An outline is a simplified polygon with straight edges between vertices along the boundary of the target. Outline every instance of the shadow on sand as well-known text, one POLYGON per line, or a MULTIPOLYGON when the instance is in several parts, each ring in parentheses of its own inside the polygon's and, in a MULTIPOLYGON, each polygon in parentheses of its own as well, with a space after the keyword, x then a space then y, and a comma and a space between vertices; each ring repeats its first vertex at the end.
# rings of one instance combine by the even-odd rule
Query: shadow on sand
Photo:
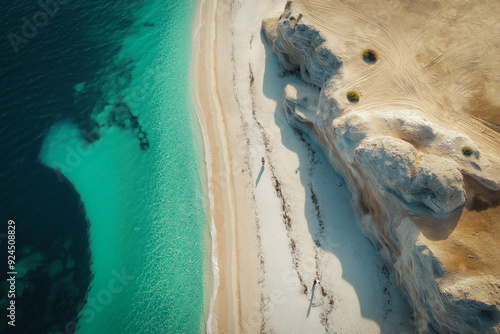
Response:
POLYGON ((264 171, 264 165, 262 165, 262 166, 259 173, 258 178, 257 176, 255 187, 257 187, 259 183, 261 178, 264 171))
POLYGON ((313 285, 311 292, 311 296, 310 303, 308 309, 306 318, 307 317, 309 317, 310 313, 313 303, 314 295, 316 287, 316 285, 313 285))
MULTIPOLYGON (((283 145, 298 155, 300 164, 298 168, 301 181, 308 195, 305 205, 305 214, 309 230, 318 247, 328 252, 335 254, 342 266, 342 278, 350 284, 354 289, 359 302, 362 317, 375 321, 380 326, 380 333, 393 333, 397 330, 394 326, 408 320, 389 316, 395 308, 406 308, 410 311, 410 307, 404 298, 398 299, 402 302, 394 304, 394 300, 388 292, 390 286, 395 284, 394 277, 378 259, 377 250, 355 222, 358 220, 352 207, 352 195, 347 189, 339 190, 338 184, 345 186, 345 180, 334 170, 322 150, 308 135, 299 131, 293 136, 282 134, 290 132, 290 127, 282 110, 282 103, 283 83, 277 84, 277 78, 276 67, 280 65, 277 58, 261 31, 261 40, 266 50, 265 69, 263 87, 263 91, 266 97, 277 101, 277 106, 274 114, 276 123, 280 130, 283 145), (323 222, 324 229, 319 225, 318 216, 324 213, 317 211, 310 194, 311 185, 322 187, 321 195, 323 199, 335 198, 337 200, 326 203, 320 203, 321 210, 330 212, 328 219, 323 222), (325 173, 333 175, 325 185, 325 173), (323 173, 318 172, 310 172, 320 168, 323 173), (374 265, 369 261, 375 261, 380 265, 374 265), (316 166, 319 160, 321 166, 316 166), (314 160, 311 155, 315 156, 314 160)), ((312 305, 312 297, 307 313, 309 317, 312 305)), ((290 81, 299 80, 295 77, 290 77, 290 81)))

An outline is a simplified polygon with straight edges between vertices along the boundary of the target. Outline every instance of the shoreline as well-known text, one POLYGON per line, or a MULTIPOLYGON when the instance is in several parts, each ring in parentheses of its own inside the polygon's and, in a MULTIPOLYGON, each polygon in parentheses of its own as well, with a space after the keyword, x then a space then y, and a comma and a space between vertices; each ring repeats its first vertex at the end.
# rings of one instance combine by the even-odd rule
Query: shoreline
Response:
POLYGON ((213 46, 216 38, 215 33, 217 1, 208 2, 200 0, 198 6, 193 33, 193 48, 192 63, 195 69, 192 74, 194 87, 196 113, 203 133, 207 181, 209 190, 212 252, 211 261, 213 283, 206 322, 206 333, 213 333, 239 332, 239 294, 236 281, 237 253, 234 220, 235 222, 231 181, 231 176, 227 168, 230 164, 225 134, 226 128, 222 118, 220 103, 217 98, 213 46))
POLYGON ((199 84, 197 79, 199 54, 195 51, 201 44, 201 39, 200 35, 203 24, 203 11, 206 0, 197 0, 196 9, 193 21, 192 35, 191 72, 190 70, 191 84, 191 92, 194 109, 199 128, 201 139, 203 146, 203 155, 200 159, 200 163, 204 165, 203 172, 204 181, 206 182, 206 193, 208 205, 208 209, 206 209, 206 223, 210 224, 207 230, 208 235, 205 240, 207 241, 206 250, 206 270, 204 286, 204 310, 201 328, 205 328, 202 332, 212 334, 212 326, 210 325, 214 321, 215 303, 219 286, 219 274, 217 232, 213 215, 214 209, 214 202, 212 182, 212 160, 209 140, 207 137, 207 131, 203 120, 198 91, 199 84))

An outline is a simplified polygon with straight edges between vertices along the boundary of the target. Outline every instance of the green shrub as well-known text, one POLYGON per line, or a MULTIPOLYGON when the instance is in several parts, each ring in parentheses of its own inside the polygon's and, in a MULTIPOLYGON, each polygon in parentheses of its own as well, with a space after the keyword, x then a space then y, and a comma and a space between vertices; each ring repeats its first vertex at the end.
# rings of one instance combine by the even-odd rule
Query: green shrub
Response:
POLYGON ((463 148, 462 146, 462 152, 464 155, 469 156, 474 152, 472 148, 468 146, 464 146, 463 148))
POLYGON ((365 49, 362 54, 363 59, 367 62, 374 63, 377 61, 378 57, 378 56, 377 52, 371 49, 365 49))
POLYGON ((358 102, 360 98, 359 93, 355 91, 351 91, 347 92, 347 99, 351 102, 358 102))

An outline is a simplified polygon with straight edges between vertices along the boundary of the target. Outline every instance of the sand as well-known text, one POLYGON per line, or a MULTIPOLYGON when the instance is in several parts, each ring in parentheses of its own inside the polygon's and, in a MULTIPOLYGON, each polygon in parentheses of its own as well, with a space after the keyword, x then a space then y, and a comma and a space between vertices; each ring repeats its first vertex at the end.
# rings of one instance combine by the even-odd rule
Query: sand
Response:
POLYGON ((217 292, 206 330, 212 333, 334 333, 414 333, 411 323, 411 308, 396 288, 392 271, 382 263, 373 245, 363 234, 351 203, 351 194, 341 176, 336 173, 319 147, 306 135, 296 131, 287 124, 281 108, 281 93, 285 84, 297 79, 282 75, 277 59, 261 35, 261 20, 281 12, 286 1, 204 1, 200 6, 201 27, 194 38, 195 84, 198 104, 197 110, 206 140, 207 160, 213 202, 212 214, 216 231, 215 248, 218 270, 214 272, 214 288, 217 292), (319 277, 320 283, 313 287, 314 277, 319 277), (265 157, 265 166, 260 162, 265 157))
MULTIPOLYGON (((329 46, 343 61, 343 79, 339 89, 340 95, 354 88, 361 94, 361 101, 357 106, 341 100, 341 108, 346 110, 367 111, 375 110, 386 111, 405 109, 447 129, 457 131, 470 137, 480 149, 481 155, 491 160, 491 167, 499 171, 500 159, 500 36, 497 32, 500 28, 500 2, 493 0, 479 1, 428 0, 413 2, 398 0, 385 1, 381 0, 370 1, 356 0, 340 1, 318 0, 298 0, 293 3, 303 12, 308 22, 319 28, 329 46), (379 54, 379 60, 376 65, 366 64, 359 55, 365 47, 375 49, 379 54)), ((495 241, 500 237, 499 214, 500 194, 488 191, 466 177, 467 199, 466 207, 454 216, 437 224, 435 220, 423 218, 418 225, 432 250, 443 262, 444 267, 448 272, 477 276, 486 274, 500 277, 500 249, 495 241)))
POLYGON ((213 258, 212 262, 213 272, 213 285, 210 302, 208 306, 207 333, 234 333, 238 331, 238 294, 235 275, 236 247, 234 233, 233 195, 231 190, 229 169, 230 161, 228 160, 225 135, 225 129, 217 96, 213 62, 214 24, 214 16, 217 3, 210 1, 200 3, 196 20, 193 41, 193 62, 195 69, 193 74, 195 87, 196 110, 202 126, 205 143, 206 159, 209 181, 212 223, 213 258))
MULTIPOLYGON (((500 101, 499 97, 500 77, 500 38, 497 33, 500 28, 500 4, 493 0, 479 2, 471 0, 458 2, 451 0, 410 2, 401 0, 386 1, 382 0, 369 1, 357 0, 340 1, 318 0, 298 0, 293 3, 307 15, 307 21, 319 28, 331 48, 343 61, 343 78, 342 89, 348 90, 355 88, 361 93, 365 109, 391 110, 405 108, 420 113, 432 122, 465 134, 472 138, 484 153, 500 157, 499 149, 500 101), (375 67, 362 61, 360 54, 364 48, 374 48, 379 54, 379 60, 375 67)), ((347 102, 343 107, 349 108, 347 102)))

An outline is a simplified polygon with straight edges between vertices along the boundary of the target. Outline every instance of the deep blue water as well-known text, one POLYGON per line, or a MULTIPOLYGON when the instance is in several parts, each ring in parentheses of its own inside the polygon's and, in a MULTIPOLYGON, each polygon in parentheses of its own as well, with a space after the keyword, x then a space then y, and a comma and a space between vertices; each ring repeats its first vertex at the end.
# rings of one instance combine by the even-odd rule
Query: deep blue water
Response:
MULTIPOLYGON (((52 17, 40 15, 41 6, 35 1, 7 0, 0 2, 0 155, 2 163, 0 171, 0 234, 0 262, 5 276, 7 257, 6 244, 7 221, 12 218, 16 223, 16 253, 18 264, 28 271, 20 281, 18 291, 22 289, 22 295, 16 298, 16 333, 34 333, 65 332, 65 324, 75 319, 83 303, 91 279, 88 225, 78 194, 67 180, 40 163, 39 156, 43 140, 52 125, 61 121, 71 121, 83 129, 91 129, 90 114, 100 97, 100 85, 104 73, 102 69, 107 67, 119 50, 119 43, 133 22, 132 14, 144 4, 142 0, 92 1, 66 1, 52 17), (33 23, 34 15, 40 27, 23 35, 23 17, 33 23), (15 51, 9 39, 9 32, 22 37, 29 36, 15 51), (75 99, 75 84, 87 82, 85 91, 75 99)), ((1 309, 0 332, 4 333, 12 330, 6 323, 5 294, 7 287, 3 278, 1 309)))

